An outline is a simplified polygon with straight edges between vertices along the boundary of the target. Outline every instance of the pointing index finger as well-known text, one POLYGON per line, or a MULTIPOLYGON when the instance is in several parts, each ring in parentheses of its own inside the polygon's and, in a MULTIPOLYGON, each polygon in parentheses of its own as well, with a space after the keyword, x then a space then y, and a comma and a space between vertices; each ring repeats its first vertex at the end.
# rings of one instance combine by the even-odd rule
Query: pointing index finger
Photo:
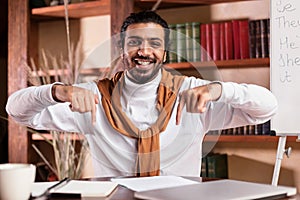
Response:
POLYGON ((95 93, 94 97, 94 101, 91 112, 92 118, 92 124, 95 125, 96 121, 96 106, 99 102, 98 97, 95 93))
POLYGON ((182 110, 185 104, 185 100, 181 94, 179 97, 179 103, 177 108, 176 119, 176 125, 179 125, 181 117, 182 110))

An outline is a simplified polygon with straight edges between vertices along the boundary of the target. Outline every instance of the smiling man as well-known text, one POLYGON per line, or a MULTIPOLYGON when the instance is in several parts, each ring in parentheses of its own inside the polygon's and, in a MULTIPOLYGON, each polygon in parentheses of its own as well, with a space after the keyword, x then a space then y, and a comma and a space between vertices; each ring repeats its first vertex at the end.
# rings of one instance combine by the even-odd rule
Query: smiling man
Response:
POLYGON ((164 40, 164 30, 159 24, 151 23, 141 23, 130 25, 127 29, 127 33, 125 38, 124 53, 123 55, 128 67, 128 78, 132 81, 136 83, 141 84, 146 83, 154 79, 158 74, 162 64, 165 59, 166 61, 166 54, 164 40))
POLYGON ((111 78, 68 86, 58 83, 36 87, 30 87, 17 91, 9 97, 6 109, 9 115, 14 118, 17 122, 36 129, 42 129, 75 132, 79 132, 85 134, 90 146, 94 166, 95 176, 120 176, 124 175, 137 176, 170 175, 193 176, 200 176, 203 138, 209 130, 217 130, 252 124, 264 123, 274 115, 277 109, 277 101, 270 91, 260 86, 249 84, 240 84, 229 82, 213 82, 206 80, 178 75, 166 71, 163 66, 169 44, 169 32, 168 24, 158 15, 150 10, 131 14, 124 22, 121 28, 122 63, 125 70, 117 73, 111 78))

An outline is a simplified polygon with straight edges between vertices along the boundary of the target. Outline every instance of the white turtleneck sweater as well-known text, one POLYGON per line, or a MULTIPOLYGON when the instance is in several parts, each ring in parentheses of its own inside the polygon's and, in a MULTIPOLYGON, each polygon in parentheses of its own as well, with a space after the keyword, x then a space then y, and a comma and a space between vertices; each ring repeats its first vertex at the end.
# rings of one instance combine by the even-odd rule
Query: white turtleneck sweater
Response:
MULTIPOLYGON (((223 129, 231 127, 243 126, 249 124, 263 123, 272 117, 277 109, 277 101, 270 91, 262 87, 254 85, 227 82, 222 84, 222 94, 218 101, 210 102, 208 106, 208 110, 204 113, 187 113, 184 109, 183 111, 180 125, 176 125, 176 113, 178 102, 178 98, 175 104, 170 120, 164 132, 160 133, 160 175, 199 176, 201 168, 202 148, 202 141, 205 134, 210 130, 223 129)), ((51 89, 52 85, 45 85, 37 87, 30 87, 17 91, 9 97, 6 108, 9 115, 18 122, 25 125, 36 129, 53 130, 59 130, 73 132, 79 132, 85 134, 89 144, 94 166, 95 176, 109 176, 132 175, 135 169, 136 149, 136 141, 117 132, 113 129, 107 120, 100 101, 97 107, 96 119, 97 123, 92 125, 90 112, 83 114, 71 111, 69 107, 69 103, 58 103, 53 100, 51 93, 51 89)), ((144 85, 134 84, 126 78, 121 101, 122 106, 127 115, 139 129, 145 129, 151 125, 156 119, 158 114, 156 110, 156 92, 161 76, 160 74, 152 81, 144 85)), ((180 91, 209 83, 208 81, 191 77, 186 77, 181 87, 180 91)), ((95 82, 90 82, 75 85, 91 90, 101 98, 99 91, 95 82)))
POLYGON ((140 129, 140 130, 144 130, 151 126, 156 120, 159 114, 156 108, 156 99, 157 89, 159 85, 161 77, 161 73, 153 80, 145 84, 137 84, 133 82, 125 75, 125 82, 124 87, 122 91, 121 105, 123 110, 136 127, 140 129))

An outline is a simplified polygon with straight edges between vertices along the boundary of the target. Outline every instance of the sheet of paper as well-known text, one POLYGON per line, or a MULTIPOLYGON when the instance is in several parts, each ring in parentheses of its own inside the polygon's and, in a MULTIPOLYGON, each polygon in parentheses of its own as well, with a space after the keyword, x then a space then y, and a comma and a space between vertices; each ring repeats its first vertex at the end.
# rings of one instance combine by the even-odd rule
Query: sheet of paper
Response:
MULTIPOLYGON (((118 184, 116 182, 106 181, 89 181, 71 180, 68 184, 62 187, 55 191, 53 192, 58 193, 72 193, 76 194, 80 193, 82 197, 103 197, 107 196, 116 188, 118 184)), ((43 193, 47 188, 57 183, 58 182, 35 182, 34 184, 33 182, 32 192, 32 196, 38 196, 38 195, 43 193)))
POLYGON ((111 181, 117 183, 130 189, 134 191, 144 191, 156 189, 166 188, 180 186, 194 184, 200 183, 196 181, 194 181, 180 177, 174 176, 152 176, 154 177, 149 177, 129 178, 117 178, 111 179, 111 181))

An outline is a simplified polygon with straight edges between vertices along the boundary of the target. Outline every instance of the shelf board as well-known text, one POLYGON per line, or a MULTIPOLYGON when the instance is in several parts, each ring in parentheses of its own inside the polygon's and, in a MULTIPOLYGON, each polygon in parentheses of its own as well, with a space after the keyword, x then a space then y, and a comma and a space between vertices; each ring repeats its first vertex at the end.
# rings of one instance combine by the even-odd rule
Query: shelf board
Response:
MULTIPOLYGON (((104 15, 109 15, 110 13, 110 0, 96 0, 94 1, 89 1, 71 4, 68 5, 68 10, 69 18, 79 18, 104 15)), ((64 5, 59 5, 57 6, 51 6, 39 8, 36 8, 32 9, 31 13, 33 17, 39 19, 39 18, 44 19, 41 17, 52 17, 63 18, 65 15, 64 5)))
MULTIPOLYGON (((43 71, 32 72, 31 74, 33 77, 37 77, 56 76, 62 76, 66 75, 71 72, 70 71, 66 69, 60 69, 54 70, 56 69, 51 69, 46 72, 48 73, 46 73, 43 71)), ((106 74, 110 72, 110 68, 108 67, 100 67, 98 68, 91 68, 81 69, 80 72, 81 75, 91 76, 96 75, 106 74)))
MULTIPOLYGON (((166 67, 171 69, 180 70, 193 70, 196 68, 208 68, 212 67, 225 68, 246 68, 265 67, 269 67, 270 63, 270 59, 268 58, 259 58, 257 59, 251 59, 233 60, 217 61, 199 62, 195 62, 191 63, 187 62, 179 63, 175 63, 165 64, 166 67)), ((81 69, 80 72, 81 75, 91 76, 94 75, 100 75, 104 73, 106 73, 106 74, 110 71, 110 67, 100 67, 98 68, 91 68, 81 69)), ((37 76, 46 76, 50 75, 51 76, 67 74, 69 70, 56 70, 52 69, 47 72, 47 74, 43 72, 39 71, 37 73, 33 72, 32 74, 34 77, 37 76)))
MULTIPOLYGON (((204 139, 204 142, 215 142, 216 140, 223 143, 224 142, 278 142, 279 137, 278 136, 262 135, 219 135, 206 135, 204 139)), ((297 138, 296 136, 290 136, 286 138, 288 142, 296 142, 297 138)))
MULTIPOLYGON (((204 142, 215 142, 217 141, 223 143, 229 142, 233 143, 238 142, 278 142, 279 137, 278 136, 262 135, 223 135, 219 136, 213 135, 206 135, 204 138, 204 142)), ((44 140, 44 138, 38 134, 32 134, 32 140, 44 140)), ((288 142, 296 142, 297 138, 296 136, 288 136, 287 139, 288 142)), ((48 139, 51 140, 53 139, 50 133, 42 133, 43 136, 48 139)), ((74 135, 74 139, 77 140, 81 140, 85 137, 83 136, 74 135)))
MULTIPOLYGON (((158 8, 159 9, 165 9, 181 7, 198 6, 196 5, 200 6, 209 5, 219 3, 228 3, 232 2, 249 1, 247 0, 163 0, 160 4, 158 8)), ((142 9, 150 9, 154 6, 157 1, 158 0, 135 0, 135 7, 142 9)))
MULTIPOLYGON (((159 9, 166 9, 170 8, 183 7, 199 5, 199 6, 204 5, 209 5, 219 3, 244 1, 242 0, 163 0, 160 4, 158 8, 159 9)), ((155 3, 158 1, 156 0, 135 0, 135 6, 142 9, 151 9, 155 3)), ((243 0, 245 1, 247 0, 243 0)))
POLYGON ((260 67, 269 67, 270 63, 270 59, 268 58, 258 58, 256 59, 248 59, 228 60, 209 61, 203 62, 192 62, 178 63, 174 63, 166 64, 167 67, 180 70, 183 69, 203 68, 215 67, 222 68, 239 68, 243 67, 247 68, 260 67))
MULTIPOLYGON (((95 16, 108 15, 111 13, 110 0, 95 0, 93 1, 88 1, 70 4, 69 3, 68 8, 69 18, 79 18, 95 16)), ((159 9, 165 9, 169 8, 180 7, 200 5, 208 5, 218 3, 230 2, 243 1, 241 0, 164 0, 159 7, 159 9)), ((31 12, 33 19, 40 20, 52 18, 63 18, 65 15, 64 5, 59 5, 57 6, 50 6, 38 8, 32 8, 31 12)), ((135 7, 143 9, 151 9, 158 0, 135 0, 135 7)))
MULTIPOLYGON (((31 138, 33 138, 31 139, 37 141, 41 141, 45 140, 45 138, 49 140, 53 140, 53 138, 51 134, 49 133, 43 133, 39 134, 32 134, 31 138)), ((73 137, 72 140, 83 140, 85 137, 82 135, 75 134, 71 137, 73 137)), ((61 134, 61 139, 64 139, 62 135, 61 134)))

